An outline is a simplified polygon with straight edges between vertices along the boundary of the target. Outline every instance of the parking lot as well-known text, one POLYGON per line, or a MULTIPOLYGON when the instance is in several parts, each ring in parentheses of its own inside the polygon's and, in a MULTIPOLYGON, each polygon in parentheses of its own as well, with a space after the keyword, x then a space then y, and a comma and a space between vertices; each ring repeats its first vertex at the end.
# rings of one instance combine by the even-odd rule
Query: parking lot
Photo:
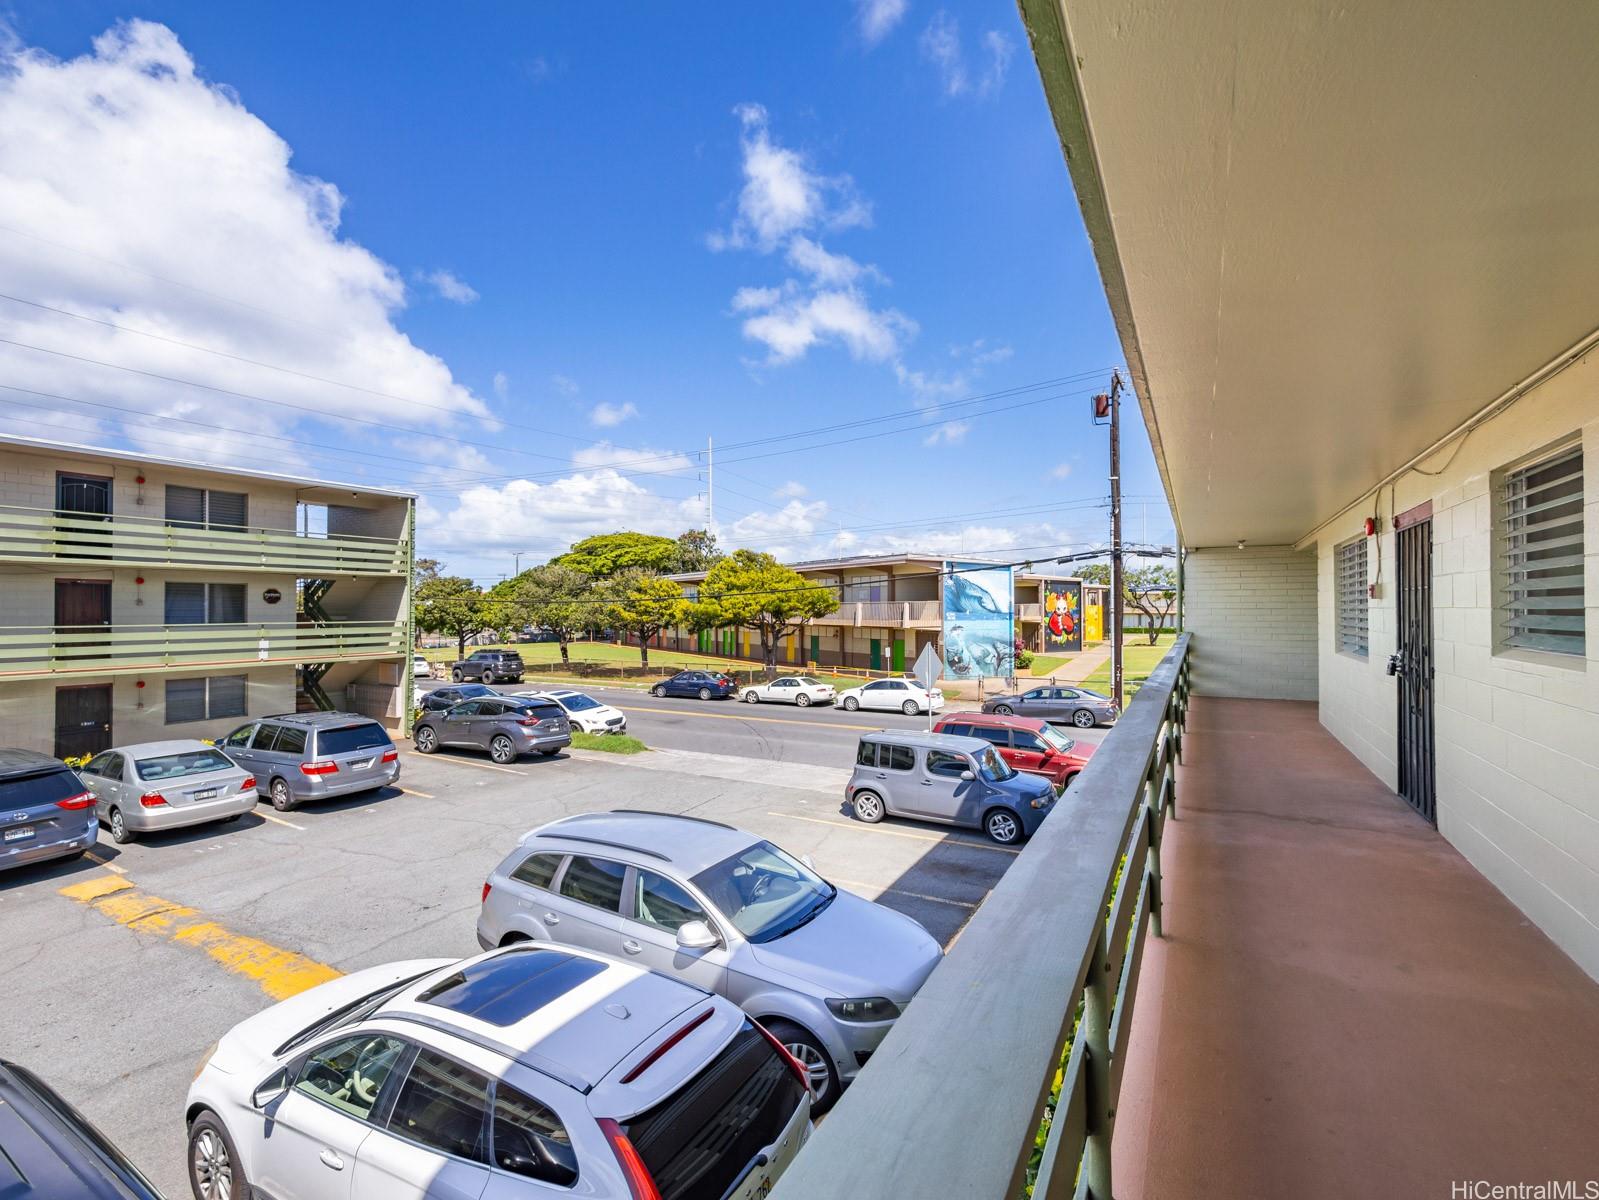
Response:
POLYGON ((690 812, 744 827, 814 861, 820 873, 843 887, 910 914, 948 946, 1016 854, 977 833, 891 820, 873 828, 851 821, 841 798, 857 726, 918 725, 898 715, 830 713, 650 698, 629 692, 624 699, 634 731, 663 750, 631 758, 582 751, 500 767, 468 752, 419 756, 405 745, 400 787, 278 814, 265 804, 237 822, 151 837, 119 848, 107 842, 79 863, 21 869, 0 878, 0 952, 8 984, 0 1031, 5 1056, 38 1070, 138 1161, 172 1197, 184 1196, 182 1106, 185 1089, 208 1047, 232 1025, 276 1000, 344 971, 403 958, 475 954, 474 927, 483 877, 526 829, 570 813, 627 806, 690 812), (723 727, 738 728, 743 754, 708 753, 723 727))

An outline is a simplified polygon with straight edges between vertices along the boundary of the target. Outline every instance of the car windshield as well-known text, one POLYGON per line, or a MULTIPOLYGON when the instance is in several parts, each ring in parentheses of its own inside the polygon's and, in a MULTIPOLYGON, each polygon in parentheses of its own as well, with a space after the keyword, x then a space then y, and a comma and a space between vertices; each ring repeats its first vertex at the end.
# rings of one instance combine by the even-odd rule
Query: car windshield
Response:
POLYGON ((483 696, 497 695, 493 688, 479 684, 463 685, 453 690, 455 694, 460 699, 476 698, 483 696))
POLYGON ((1047 745, 1058 752, 1069 752, 1075 745, 1075 740, 1063 735, 1052 726, 1046 724, 1037 732, 1047 745))
POLYGON ((601 707, 600 703, 585 694, 575 693, 564 695, 557 698, 560 704, 565 707, 568 711, 579 712, 601 707))
POLYGON ((235 765, 224 755, 215 749, 207 748, 136 760, 136 768, 139 778, 144 781, 168 780, 229 769, 235 765))
POLYGON ((1015 776, 1018 772, 998 756, 991 745, 974 754, 983 777, 991 781, 1003 781, 1015 776))
POLYGON ((693 876, 693 883, 750 942, 759 944, 773 941, 811 921, 831 903, 838 891, 798 861, 771 844, 763 840, 693 876))
POLYGON ((333 755, 380 748, 387 748, 392 744, 386 731, 375 722, 321 730, 318 735, 318 753, 323 756, 333 755))

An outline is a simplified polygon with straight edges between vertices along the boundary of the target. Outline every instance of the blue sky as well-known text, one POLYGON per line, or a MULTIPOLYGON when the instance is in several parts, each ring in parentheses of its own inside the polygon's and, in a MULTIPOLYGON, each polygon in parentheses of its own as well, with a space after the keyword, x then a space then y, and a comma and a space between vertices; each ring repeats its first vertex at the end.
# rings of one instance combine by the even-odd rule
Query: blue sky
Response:
MULTIPOLYGON (((723 541, 763 546, 787 557, 914 547, 997 553, 1102 541, 1105 434, 1088 423, 1086 394, 1121 357, 1022 27, 1011 4, 630 5, 625 24, 579 4, 418 6, 396 21, 393 5, 108 4, 60 1, 12 9, 12 74, 0 91, 0 130, 39 130, 31 154, 0 152, 0 260, 24 298, 109 321, 116 330, 13 303, 0 304, 0 335, 212 386, 207 392, 3 346, 0 358, 32 391, 102 403, 98 412, 59 399, 57 411, 94 417, 87 440, 180 445, 217 460, 241 459, 421 489, 421 547, 462 572, 491 578, 584 534, 624 523, 674 533, 704 509, 701 450, 898 412, 913 415, 856 430, 721 452, 715 516, 723 541), (953 413, 928 406, 1060 378, 1067 382, 953 413), (806 451, 795 448, 891 428, 906 432, 806 451)), ((1169 541, 1170 524, 1134 404, 1126 406, 1129 534, 1169 541)))

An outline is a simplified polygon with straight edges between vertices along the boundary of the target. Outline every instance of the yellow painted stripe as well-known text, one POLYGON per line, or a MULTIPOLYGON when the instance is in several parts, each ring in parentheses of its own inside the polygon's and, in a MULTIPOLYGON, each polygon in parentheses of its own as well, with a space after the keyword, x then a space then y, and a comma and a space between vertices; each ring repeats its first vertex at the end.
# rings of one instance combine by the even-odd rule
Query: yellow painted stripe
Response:
POLYGON ((897 829, 886 829, 860 822, 846 822, 772 811, 766 815, 831 826, 854 831, 884 835, 995 851, 1015 855, 1021 853, 1019 849, 959 837, 943 836, 897 829))
POLYGON ((125 869, 101 857, 94 852, 90 851, 85 854, 87 858, 108 870, 119 875, 125 874, 125 869))
POLYGON ((88 905, 111 921, 137 932, 201 950, 229 972, 253 980, 273 1000, 282 1000, 341 976, 338 970, 292 951, 281 949, 258 939, 231 932, 194 909, 139 890, 125 878, 103 876, 60 889, 62 895, 88 905))
MULTIPOLYGON (((791 725, 799 723, 788 719, 737 714, 702 712, 661 708, 645 708, 626 706, 616 706, 627 712, 681 716, 703 719, 715 719, 772 723, 791 725)), ((828 722, 818 727, 824 728, 875 731, 883 729, 883 725, 864 725, 835 722, 828 722)))
POLYGON ((417 752, 411 752, 432 762, 472 767, 489 770, 520 775, 525 773, 511 768, 485 762, 481 762, 468 758, 448 757, 437 754, 422 756, 417 752))
POLYGON ((294 823, 282 818, 267 812, 258 810, 257 815, 261 816, 264 820, 296 830, 304 831, 305 827, 294 823))
POLYGON ((968 909, 976 909, 976 903, 962 901, 930 895, 890 886, 884 886, 846 879, 833 875, 826 876, 829 881, 850 887, 875 891, 879 894, 898 894, 922 900, 968 909))
POLYGON ((404 794, 426 799, 435 799, 434 795, 395 785, 394 786, 404 794))

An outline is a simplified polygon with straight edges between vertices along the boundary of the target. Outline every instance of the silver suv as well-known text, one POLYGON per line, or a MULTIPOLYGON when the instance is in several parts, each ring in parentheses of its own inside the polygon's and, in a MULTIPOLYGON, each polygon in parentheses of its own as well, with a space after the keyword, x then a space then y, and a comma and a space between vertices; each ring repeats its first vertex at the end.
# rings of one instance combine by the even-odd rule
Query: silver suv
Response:
POLYGON ((243 724, 218 743, 224 754, 255 776, 257 794, 266 796, 278 811, 286 811, 308 800, 322 799, 373 790, 395 782, 400 773, 398 752, 384 727, 372 718, 350 713, 319 712, 278 715, 243 724))
POLYGON ((714 821, 672 814, 625 810, 568 817, 534 830, 488 875, 476 933, 484 948, 525 940, 558 941, 596 950, 717 992, 738 1004, 773 1032, 809 1072, 814 1108, 824 1112, 861 1068, 941 959, 941 946, 913 919, 832 886, 801 861, 754 835, 714 821))

